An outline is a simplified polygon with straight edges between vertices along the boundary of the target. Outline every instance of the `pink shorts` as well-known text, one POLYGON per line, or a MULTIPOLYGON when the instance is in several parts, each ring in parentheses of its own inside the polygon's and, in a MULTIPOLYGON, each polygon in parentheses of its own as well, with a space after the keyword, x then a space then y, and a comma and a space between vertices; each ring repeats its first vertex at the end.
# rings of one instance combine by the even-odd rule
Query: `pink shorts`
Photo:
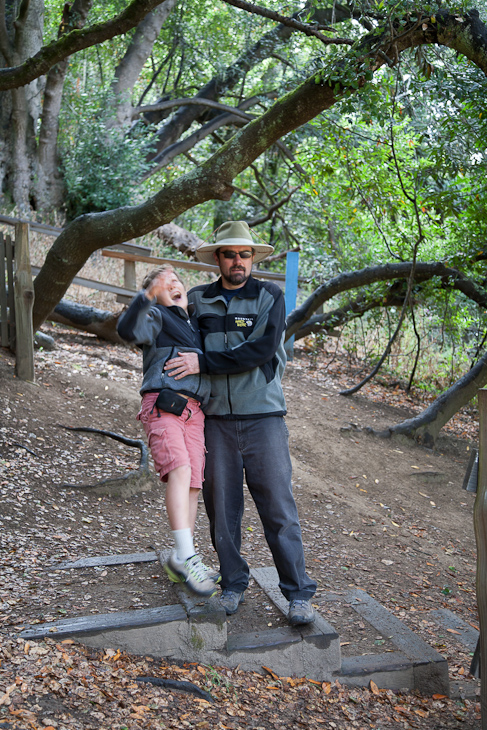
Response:
POLYGON ((180 417, 160 410, 154 406, 158 393, 145 393, 142 398, 141 408, 137 416, 144 426, 156 470, 162 482, 167 482, 167 476, 169 472, 180 466, 191 466, 191 477, 190 488, 201 489, 204 477, 205 455, 204 426, 204 415, 198 401, 188 397, 188 403, 180 417))

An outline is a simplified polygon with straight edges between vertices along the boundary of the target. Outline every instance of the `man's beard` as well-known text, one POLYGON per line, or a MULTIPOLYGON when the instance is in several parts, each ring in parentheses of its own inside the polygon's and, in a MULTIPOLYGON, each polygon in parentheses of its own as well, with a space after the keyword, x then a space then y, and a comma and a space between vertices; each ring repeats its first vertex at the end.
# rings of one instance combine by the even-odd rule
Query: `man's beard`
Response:
POLYGON ((241 269, 233 271, 231 270, 228 276, 222 273, 222 278, 226 281, 234 286, 237 285, 243 285, 248 279, 251 273, 247 274, 245 270, 239 270, 241 269))

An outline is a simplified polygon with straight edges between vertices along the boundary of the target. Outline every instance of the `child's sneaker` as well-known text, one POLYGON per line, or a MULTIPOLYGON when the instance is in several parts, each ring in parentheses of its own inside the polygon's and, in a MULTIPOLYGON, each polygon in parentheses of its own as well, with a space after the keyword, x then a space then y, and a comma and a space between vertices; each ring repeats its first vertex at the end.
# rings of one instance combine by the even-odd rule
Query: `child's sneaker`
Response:
POLYGON ((221 581, 221 573, 213 568, 203 563, 203 566, 207 572, 208 578, 214 582, 216 584, 220 583, 221 581))
POLYGON ((196 554, 184 561, 178 561, 175 550, 170 556, 164 566, 166 572, 171 581, 184 583, 191 591, 197 595, 208 597, 214 595, 217 591, 215 582, 209 576, 207 570, 202 562, 200 557, 196 554))

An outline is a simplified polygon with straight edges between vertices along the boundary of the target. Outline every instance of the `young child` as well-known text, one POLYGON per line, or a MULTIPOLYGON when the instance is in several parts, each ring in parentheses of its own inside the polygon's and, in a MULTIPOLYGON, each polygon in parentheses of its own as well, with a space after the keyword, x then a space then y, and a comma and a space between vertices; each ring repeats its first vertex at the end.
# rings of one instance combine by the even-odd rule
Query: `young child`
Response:
POLYGON ((202 352, 201 341, 196 318, 188 315, 188 301, 184 286, 171 266, 163 266, 149 273, 144 280, 143 287, 120 318, 117 327, 120 337, 143 347, 143 381, 141 389, 142 403, 138 418, 143 424, 156 468, 161 480, 166 483, 166 509, 176 548, 163 566, 170 579, 175 582, 184 582, 197 595, 210 596, 217 592, 215 582, 218 575, 204 565, 194 549, 193 536, 199 494, 202 487, 205 455, 203 406, 207 403, 210 389, 208 375, 190 375, 176 381, 164 371, 164 363, 179 352, 202 352))

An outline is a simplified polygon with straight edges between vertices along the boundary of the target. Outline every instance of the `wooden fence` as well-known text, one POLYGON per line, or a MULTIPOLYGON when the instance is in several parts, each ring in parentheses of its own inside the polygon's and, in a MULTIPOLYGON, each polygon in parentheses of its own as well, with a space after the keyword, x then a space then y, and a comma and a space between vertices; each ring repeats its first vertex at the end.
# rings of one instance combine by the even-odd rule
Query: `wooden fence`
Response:
POLYGON ((29 254, 29 224, 24 222, 15 222, 15 239, 0 232, 0 346, 9 348, 16 353, 16 373, 19 378, 33 382, 35 378, 34 367, 34 342, 32 320, 32 312, 34 301, 34 293, 29 254))
MULTIPOLYGON (((40 270, 39 266, 30 265, 29 254, 29 229, 50 236, 56 237, 62 232, 60 228, 0 215, 0 224, 15 226, 15 242, 7 235, 0 233, 0 260, 3 264, 5 276, 0 275, 0 346, 9 347, 16 352, 18 378, 34 381, 32 314, 34 295, 32 275, 36 276, 40 270)), ((188 269, 219 274, 219 267, 198 262, 162 258, 151 256, 152 248, 131 242, 127 242, 102 250, 102 255, 123 260, 124 266, 123 287, 96 280, 76 276, 71 283, 85 287, 114 294, 118 303, 129 304, 136 291, 136 262, 147 263, 157 266, 168 264, 176 268, 188 269)), ((257 278, 285 282, 287 290, 290 284, 288 275, 261 270, 254 270, 252 275, 257 278)), ((293 288, 298 280, 297 263, 293 270, 293 288)), ((294 303, 286 301, 286 307, 289 312, 295 305, 295 294, 294 303)))

